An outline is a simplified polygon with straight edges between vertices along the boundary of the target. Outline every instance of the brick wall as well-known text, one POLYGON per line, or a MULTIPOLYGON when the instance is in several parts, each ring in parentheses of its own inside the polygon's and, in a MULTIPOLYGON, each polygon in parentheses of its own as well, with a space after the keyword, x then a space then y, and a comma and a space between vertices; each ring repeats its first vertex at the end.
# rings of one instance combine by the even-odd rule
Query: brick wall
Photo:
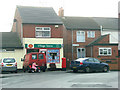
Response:
POLYGON ((64 41, 65 45, 64 44, 65 48, 66 52, 65 51, 66 57, 67 59, 72 60, 72 32, 69 30, 67 30, 65 37, 66 35, 66 41, 64 41))
POLYGON ((118 46, 116 45, 112 46, 114 45, 111 45, 107 46, 93 46, 93 57, 98 59, 102 61, 102 62, 111 61, 111 63, 108 63, 110 67, 111 70, 118 70, 118 46), (99 53, 99 47, 101 47, 105 48, 103 47, 112 48, 112 55, 110 56, 100 56, 99 53))
POLYGON ((59 25, 59 27, 57 28, 55 28, 55 25, 42 25, 28 24, 23 24, 23 37, 26 38, 35 38, 35 27, 50 27, 51 29, 51 38, 63 38, 63 25, 59 25))
POLYGON ((91 47, 86 47, 86 57, 93 57, 93 55, 91 54, 94 53, 91 51, 91 48, 94 48, 91 46, 91 47), (92 53, 91 52, 92 52, 92 53))
POLYGON ((84 30, 85 32, 85 42, 77 42, 76 38, 77 40, 77 31, 79 30, 74 30, 73 33, 73 43, 80 44, 80 46, 87 45, 94 40, 99 37, 100 37, 101 33, 99 30, 84 30), (87 35, 87 31, 95 31, 95 37, 93 38, 88 38, 87 35))
POLYGON ((118 62, 118 70, 120 70, 120 57, 119 55, 118 62))
POLYGON ((105 43, 103 44, 109 43, 109 34, 106 36, 98 42, 98 44, 102 44, 105 43))
MULTIPOLYGON (((85 45, 87 45, 94 40, 99 37, 100 37, 101 33, 99 30, 84 30, 85 32, 85 42, 77 42, 76 38, 78 37, 76 35, 78 30, 73 30, 73 44, 79 44, 79 46, 74 46, 73 49, 73 60, 77 58, 77 48, 85 48, 85 45), (87 31, 95 31, 95 38, 88 38, 87 35, 87 31)), ((66 30, 65 28, 64 33, 64 56, 68 59, 72 60, 72 30, 66 30)))

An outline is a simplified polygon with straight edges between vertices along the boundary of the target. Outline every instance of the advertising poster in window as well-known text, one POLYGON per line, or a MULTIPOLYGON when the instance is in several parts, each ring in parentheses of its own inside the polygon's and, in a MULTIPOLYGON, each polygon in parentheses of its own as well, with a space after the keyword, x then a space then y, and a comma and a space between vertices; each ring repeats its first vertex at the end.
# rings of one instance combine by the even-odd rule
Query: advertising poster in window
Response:
POLYGON ((60 54, 59 49, 51 49, 47 50, 47 63, 60 63, 60 54))

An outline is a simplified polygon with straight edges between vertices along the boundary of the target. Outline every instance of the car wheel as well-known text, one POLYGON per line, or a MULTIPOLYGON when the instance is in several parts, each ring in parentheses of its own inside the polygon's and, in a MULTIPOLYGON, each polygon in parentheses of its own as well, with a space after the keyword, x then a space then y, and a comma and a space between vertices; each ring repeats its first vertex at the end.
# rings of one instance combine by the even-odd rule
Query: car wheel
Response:
POLYGON ((77 73, 79 71, 77 70, 73 70, 74 73, 77 73))
POLYGON ((33 71, 30 69, 27 70, 29 74, 30 73, 33 71))
POLYGON ((45 69, 43 69, 43 72, 45 72, 45 69))
POLYGON ((5 72, 1 71, 1 75, 2 74, 5 72))
POLYGON ((89 73, 90 72, 90 68, 88 67, 86 67, 85 70, 85 72, 89 73))
POLYGON ((109 67, 105 66, 104 65, 103 72, 108 72, 108 68, 109 67))
POLYGON ((32 70, 30 71, 33 73, 36 71, 32 70))
POLYGON ((14 72, 17 73, 17 70, 14 72))
POLYGON ((40 73, 41 71, 39 68, 38 72, 40 73))
POLYGON ((26 72, 25 68, 23 66, 23 72, 26 72))

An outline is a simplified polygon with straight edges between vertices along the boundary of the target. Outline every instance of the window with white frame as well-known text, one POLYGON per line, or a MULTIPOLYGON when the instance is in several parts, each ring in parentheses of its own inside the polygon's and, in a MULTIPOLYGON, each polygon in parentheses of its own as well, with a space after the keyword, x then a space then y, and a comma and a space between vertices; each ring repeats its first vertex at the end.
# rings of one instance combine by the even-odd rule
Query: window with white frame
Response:
POLYGON ((99 55, 107 56, 112 55, 112 49, 110 48, 99 48, 99 55))
POLYGON ((51 28, 49 27, 37 27, 35 28, 36 30, 36 37, 50 37, 51 35, 51 28))
POLYGON ((83 31, 77 31, 77 42, 85 42, 85 32, 83 31))
POLYGON ((95 31, 87 31, 87 37, 90 38, 94 38, 95 36, 95 31))

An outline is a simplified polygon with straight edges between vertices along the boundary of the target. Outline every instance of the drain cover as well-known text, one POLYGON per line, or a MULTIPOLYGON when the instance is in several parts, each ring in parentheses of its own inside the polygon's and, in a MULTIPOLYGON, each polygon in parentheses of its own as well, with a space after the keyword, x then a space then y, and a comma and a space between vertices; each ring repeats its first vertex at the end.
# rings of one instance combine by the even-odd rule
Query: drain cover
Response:
POLYGON ((74 84, 70 87, 113 87, 105 84, 74 84))

